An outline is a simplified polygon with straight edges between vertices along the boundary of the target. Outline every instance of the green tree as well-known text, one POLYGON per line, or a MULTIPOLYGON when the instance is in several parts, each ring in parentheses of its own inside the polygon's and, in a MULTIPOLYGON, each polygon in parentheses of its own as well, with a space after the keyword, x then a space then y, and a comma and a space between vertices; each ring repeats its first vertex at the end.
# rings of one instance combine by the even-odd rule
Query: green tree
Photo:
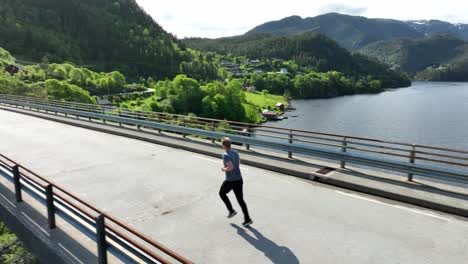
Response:
POLYGON ((70 84, 66 82, 51 79, 44 82, 46 90, 47 96, 50 99, 62 100, 67 101, 73 102, 88 103, 95 103, 95 100, 90 96, 89 92, 86 91, 75 85, 70 84))
POLYGON ((2 68, 8 65, 13 64, 15 60, 11 54, 6 50, 0 47, 0 67, 2 67, 2 68))
POLYGON ((201 103, 202 99, 204 96, 203 92, 199 84, 195 79, 189 78, 185 75, 179 75, 172 81, 161 81, 156 84, 155 89, 155 95, 162 100, 169 99, 173 108, 175 112, 184 114, 191 113, 200 113, 202 108, 201 103))

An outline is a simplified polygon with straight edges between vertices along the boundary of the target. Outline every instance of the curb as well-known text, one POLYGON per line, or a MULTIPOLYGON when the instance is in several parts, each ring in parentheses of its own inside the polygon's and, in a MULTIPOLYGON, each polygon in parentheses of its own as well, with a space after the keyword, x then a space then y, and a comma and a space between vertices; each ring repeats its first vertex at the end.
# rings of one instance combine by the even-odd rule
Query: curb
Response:
POLYGON ((417 198, 396 193, 390 192, 383 190, 369 187, 335 179, 326 178, 322 177, 317 177, 315 180, 318 182, 326 184, 367 194, 410 204, 425 208, 447 213, 463 217, 468 218, 468 210, 439 203, 427 200, 417 198))

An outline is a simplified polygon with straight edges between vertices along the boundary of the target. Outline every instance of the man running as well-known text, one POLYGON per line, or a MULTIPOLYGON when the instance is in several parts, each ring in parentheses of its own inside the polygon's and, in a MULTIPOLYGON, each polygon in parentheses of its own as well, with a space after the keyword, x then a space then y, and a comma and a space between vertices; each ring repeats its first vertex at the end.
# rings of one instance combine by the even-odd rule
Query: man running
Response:
POLYGON ((237 213, 233 208, 227 194, 232 190, 234 191, 235 195, 244 215, 244 221, 242 225, 245 227, 247 227, 253 223, 249 216, 247 206, 243 198, 243 182, 241 173, 240 168, 240 159, 239 155, 237 151, 231 149, 231 140, 226 137, 222 139, 222 145, 225 152, 223 155, 223 160, 224 166, 221 171, 225 172, 225 180, 222 185, 220 189, 219 194, 221 198, 225 204, 228 210, 228 218, 231 218, 237 214, 237 213))

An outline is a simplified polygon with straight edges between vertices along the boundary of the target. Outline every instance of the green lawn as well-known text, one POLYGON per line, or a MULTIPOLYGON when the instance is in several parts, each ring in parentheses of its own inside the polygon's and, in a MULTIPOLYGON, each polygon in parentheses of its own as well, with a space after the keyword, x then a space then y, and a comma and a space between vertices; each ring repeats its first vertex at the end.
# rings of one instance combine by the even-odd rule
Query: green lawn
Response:
POLYGON ((277 95, 257 93, 246 92, 246 100, 248 104, 253 105, 261 109, 266 109, 269 107, 272 109, 276 109, 276 104, 279 102, 284 103, 285 107, 289 106, 287 101, 283 96, 277 95))
MULTIPOLYGON (((244 121, 254 123, 260 123, 266 121, 266 119, 260 115, 259 115, 263 110, 268 108, 281 114, 281 110, 280 112, 275 105, 279 102, 283 103, 287 108, 288 102, 284 97, 279 95, 265 94, 259 92, 253 93, 249 92, 245 92, 246 97, 246 101, 243 105, 246 112, 246 117, 244 121)), ((154 97, 144 98, 146 99, 134 100, 129 100, 122 102, 132 109, 139 108, 141 105, 150 103, 157 98, 154 97)))

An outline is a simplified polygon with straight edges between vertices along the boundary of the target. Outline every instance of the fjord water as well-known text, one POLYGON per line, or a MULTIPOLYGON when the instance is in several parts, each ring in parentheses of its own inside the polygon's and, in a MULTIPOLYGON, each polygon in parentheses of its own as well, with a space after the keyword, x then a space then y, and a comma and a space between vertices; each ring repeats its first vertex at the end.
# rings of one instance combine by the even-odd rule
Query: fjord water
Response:
POLYGON ((307 100, 295 100, 291 102, 296 111, 286 112, 289 119, 278 122, 268 122, 269 125, 331 133, 398 141, 403 142, 438 146, 468 150, 468 83, 452 83, 414 82, 411 87, 386 91, 380 94, 347 96, 329 99, 307 100))

